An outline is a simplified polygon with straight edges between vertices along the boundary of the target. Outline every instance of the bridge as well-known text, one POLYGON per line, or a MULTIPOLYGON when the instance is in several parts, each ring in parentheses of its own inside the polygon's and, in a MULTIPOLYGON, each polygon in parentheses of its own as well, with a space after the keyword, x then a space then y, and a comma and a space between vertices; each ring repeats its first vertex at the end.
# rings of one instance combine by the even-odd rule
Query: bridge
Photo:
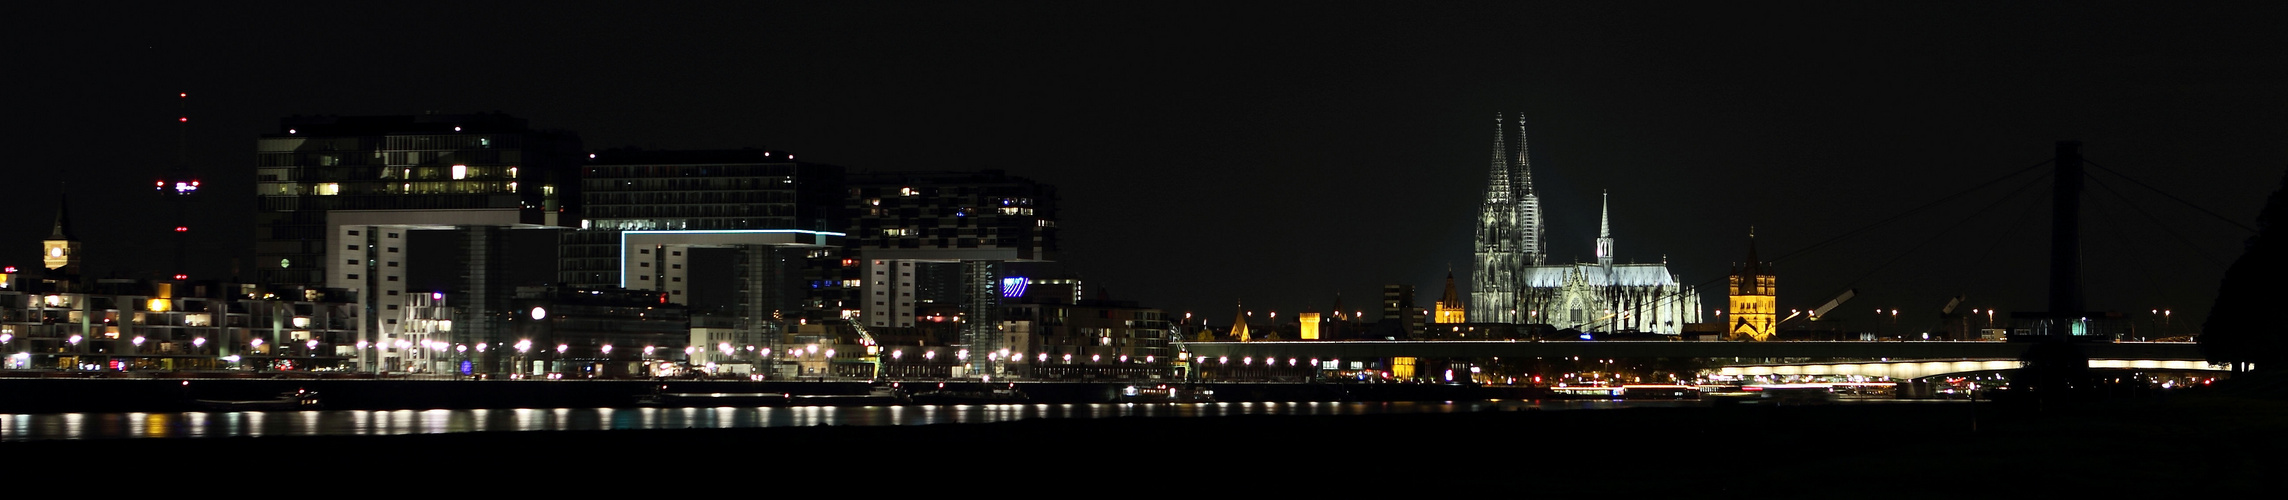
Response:
MULTIPOLYGON (((1541 357, 1644 358, 1650 357, 1721 358, 1810 358, 1888 360, 2019 359, 2032 344, 2003 342, 1825 341, 1793 342, 1651 341, 1262 341, 1254 342, 1179 342, 1179 350, 1212 359, 1352 359, 1358 360, 1395 357, 1442 358, 1541 357)), ((2203 360, 2197 344, 2186 342, 2078 343, 2092 359, 2203 360)))
MULTIPOLYGON (((1374 360, 1400 357, 1481 359, 1486 358, 1695 358, 1721 366, 1720 373, 1727 375, 1854 375, 1917 378, 1941 374, 2015 369, 2032 343, 1992 342, 1834 341, 1816 342, 1600 341, 1266 341, 1262 342, 1185 342, 1178 346, 1202 364, 1297 364, 1303 361, 1374 360)), ((2222 370, 2206 363, 2196 343, 2174 342, 2077 343, 2089 357, 2091 368, 2190 370, 2222 370)))
MULTIPOLYGON (((1853 363, 1816 363, 1725 366, 1712 372, 1724 376, 1746 377, 1779 375, 1888 377, 1894 379, 1913 379, 1944 375, 2013 370, 2022 367, 2023 363, 2015 359, 1968 359, 1945 361, 1884 361, 1853 363)), ((2197 360, 2118 359, 2091 359, 2089 365, 2093 369, 2115 369, 2189 371, 2228 371, 2226 367, 2197 360)))

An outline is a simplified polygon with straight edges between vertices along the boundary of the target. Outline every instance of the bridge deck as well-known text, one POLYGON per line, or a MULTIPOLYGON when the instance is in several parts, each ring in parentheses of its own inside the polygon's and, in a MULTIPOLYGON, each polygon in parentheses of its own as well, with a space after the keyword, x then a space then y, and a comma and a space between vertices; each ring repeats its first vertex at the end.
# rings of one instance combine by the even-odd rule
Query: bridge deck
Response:
MULTIPOLYGON (((1879 342, 1856 341, 1816 342, 1602 341, 1272 341, 1264 342, 1179 342, 1180 348, 1197 356, 1241 358, 1356 359, 1399 357, 1459 358, 1532 357, 1634 358, 1639 357, 1897 359, 2019 359, 2032 344, 2000 342, 1879 342)), ((2203 360, 2196 343, 2094 343, 2079 344, 2092 359, 2203 360)))

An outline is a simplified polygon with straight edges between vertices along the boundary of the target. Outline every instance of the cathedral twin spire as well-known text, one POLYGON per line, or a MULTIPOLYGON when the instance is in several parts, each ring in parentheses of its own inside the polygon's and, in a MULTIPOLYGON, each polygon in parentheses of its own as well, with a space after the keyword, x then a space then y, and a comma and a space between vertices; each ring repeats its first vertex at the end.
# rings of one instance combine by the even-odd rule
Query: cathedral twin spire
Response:
POLYGON ((1545 253, 1541 235, 1541 214, 1531 178, 1531 170, 1523 117, 1518 120, 1519 139, 1513 162, 1506 140, 1507 128, 1501 115, 1497 114, 1495 136, 1475 244, 1476 257, 1472 297, 1468 311, 1469 321, 1518 323, 1515 302, 1523 289, 1522 274, 1523 267, 1541 265, 1545 253))

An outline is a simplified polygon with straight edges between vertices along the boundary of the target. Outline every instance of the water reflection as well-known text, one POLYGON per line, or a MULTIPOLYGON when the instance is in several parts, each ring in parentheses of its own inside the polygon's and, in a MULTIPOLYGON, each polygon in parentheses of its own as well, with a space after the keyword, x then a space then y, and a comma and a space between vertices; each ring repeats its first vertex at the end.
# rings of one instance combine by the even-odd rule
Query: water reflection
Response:
POLYGON ((1466 401, 1462 402, 1240 402, 1184 404, 1039 404, 833 407, 585 408, 440 410, 129 413, 0 414, 0 441, 152 438, 161 439, 222 437, 401 435, 476 432, 717 428, 807 427, 820 425, 881 426, 988 423, 1047 418, 1101 419, 1127 417, 1214 417, 1244 415, 1341 415, 1451 413, 1492 410, 1555 410, 1696 405, 1687 401, 1466 401))

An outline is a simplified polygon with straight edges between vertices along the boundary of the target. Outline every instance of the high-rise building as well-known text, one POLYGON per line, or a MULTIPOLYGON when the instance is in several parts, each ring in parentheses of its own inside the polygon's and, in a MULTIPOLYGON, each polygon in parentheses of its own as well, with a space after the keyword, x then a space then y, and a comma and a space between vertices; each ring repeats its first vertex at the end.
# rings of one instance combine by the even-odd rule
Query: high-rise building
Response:
POLYGON ((851 174, 847 183, 849 210, 848 250, 862 262, 856 301, 857 319, 868 328, 913 328, 933 267, 956 266, 958 293, 944 295, 962 308, 963 341, 971 351, 994 351, 1001 338, 997 333, 1007 262, 1052 262, 1058 252, 1055 187, 994 170, 979 172, 908 172, 851 174))
POLYGON ((1728 339, 1762 341, 1768 340, 1775 332, 1776 302, 1776 277, 1771 273, 1772 264, 1759 261, 1754 242, 1754 234, 1751 228, 1747 261, 1734 267, 1727 289, 1729 297, 1728 339))
POLYGON ((1423 311, 1415 305, 1414 289, 1412 285, 1391 284, 1383 287, 1383 311, 1375 333, 1383 338, 1411 338, 1418 337, 1425 327, 1423 311))
MULTIPOLYGON (((577 168, 582 160, 579 138, 567 132, 535 130, 521 119, 499 113, 342 117, 292 117, 281 120, 279 130, 257 139, 257 279, 268 285, 347 289, 360 305, 359 338, 370 345, 396 345, 389 335, 405 301, 409 234, 417 230, 451 230, 460 233, 456 306, 464 316, 455 323, 459 343, 500 342, 500 326, 514 283, 505 283, 507 229, 557 226, 578 210, 577 168)), ((360 353, 365 369, 389 369, 387 350, 360 353)))
POLYGON ((673 151, 617 149, 597 152, 581 170, 582 212, 577 230, 565 232, 560 239, 559 281, 570 285, 664 291, 672 302, 690 305, 696 280, 728 278, 734 293, 732 314, 751 319, 812 317, 816 319, 838 318, 847 267, 842 256, 843 172, 840 167, 794 161, 793 154, 756 149, 673 151), (733 269, 697 269, 694 252, 703 248, 729 250, 733 269))

